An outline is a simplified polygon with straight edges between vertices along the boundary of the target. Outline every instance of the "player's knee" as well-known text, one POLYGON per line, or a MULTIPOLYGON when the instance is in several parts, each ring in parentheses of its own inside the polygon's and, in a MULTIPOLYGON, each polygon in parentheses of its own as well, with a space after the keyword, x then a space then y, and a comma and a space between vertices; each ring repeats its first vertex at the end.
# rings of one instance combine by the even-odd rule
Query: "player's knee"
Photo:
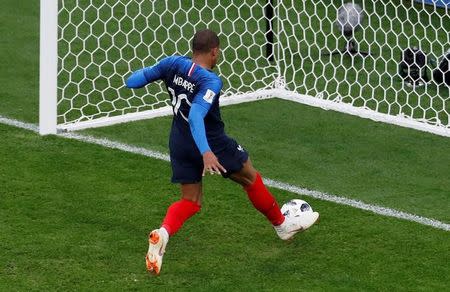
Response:
POLYGON ((240 183, 243 187, 247 187, 252 185, 253 181, 251 178, 247 177, 242 177, 241 179, 241 183, 240 183))
POLYGON ((249 184, 253 184, 255 181, 257 177, 257 170, 254 168, 249 159, 249 160, 246 161, 244 165, 244 170, 245 176, 249 183, 249 184))
POLYGON ((257 172, 253 169, 247 171, 242 175, 241 180, 242 178, 242 186, 247 187, 253 185, 256 180, 257 176, 257 172))
POLYGON ((231 178, 234 181, 240 184, 241 186, 246 187, 247 187, 251 186, 254 182, 256 178, 256 174, 254 177, 251 175, 247 173, 237 173, 239 174, 232 175, 231 178))
POLYGON ((202 188, 201 184, 182 184, 181 187, 181 197, 186 200, 191 201, 199 205, 201 205, 202 193, 202 188))
POLYGON ((202 200, 202 193, 190 193, 186 194, 182 194, 182 199, 192 202, 200 206, 201 206, 202 200))
POLYGON ((248 187, 252 185, 255 181, 257 176, 257 172, 253 167, 249 160, 243 164, 243 168, 238 172, 230 176, 230 178, 244 187, 248 187))

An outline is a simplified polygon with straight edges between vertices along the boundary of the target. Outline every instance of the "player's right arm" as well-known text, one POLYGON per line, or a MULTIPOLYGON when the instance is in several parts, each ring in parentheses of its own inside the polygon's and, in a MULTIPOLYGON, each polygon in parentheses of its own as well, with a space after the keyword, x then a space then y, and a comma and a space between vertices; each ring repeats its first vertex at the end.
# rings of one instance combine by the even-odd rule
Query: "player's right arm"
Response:
POLYGON ((156 64, 152 66, 143 68, 136 71, 132 73, 132 75, 127 78, 126 83, 127 88, 140 88, 150 83, 161 79, 165 77, 166 73, 173 63, 175 57, 166 57, 156 64))

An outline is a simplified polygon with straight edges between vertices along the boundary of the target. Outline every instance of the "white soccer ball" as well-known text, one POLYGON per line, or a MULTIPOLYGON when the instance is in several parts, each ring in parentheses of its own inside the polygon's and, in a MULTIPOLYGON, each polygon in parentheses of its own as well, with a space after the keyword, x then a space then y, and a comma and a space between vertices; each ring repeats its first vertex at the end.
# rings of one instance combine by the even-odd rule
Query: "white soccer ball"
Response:
POLYGON ((281 211, 285 217, 297 217, 302 213, 307 212, 311 212, 312 214, 313 210, 312 208, 306 201, 299 199, 294 199, 287 202, 282 206, 281 211))
POLYGON ((346 34, 350 34, 358 28, 362 24, 364 17, 364 12, 362 8, 357 4, 349 2, 350 3, 346 3, 338 9, 336 25, 338 29, 346 34))

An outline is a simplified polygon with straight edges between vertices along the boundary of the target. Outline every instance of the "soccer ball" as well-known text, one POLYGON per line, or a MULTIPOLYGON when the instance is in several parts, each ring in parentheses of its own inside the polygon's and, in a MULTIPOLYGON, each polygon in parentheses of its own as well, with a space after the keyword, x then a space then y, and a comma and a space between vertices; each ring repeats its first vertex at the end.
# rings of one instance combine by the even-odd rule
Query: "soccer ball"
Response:
POLYGON ((338 9, 337 16, 337 20, 335 23, 338 29, 346 35, 350 35, 362 24, 364 17, 364 12, 361 7, 357 4, 353 3, 346 3, 338 9))
POLYGON ((313 210, 312 208, 306 201, 299 199, 294 199, 287 202, 282 206, 281 211, 285 217, 297 217, 302 213, 307 212, 311 212, 312 214, 313 210))

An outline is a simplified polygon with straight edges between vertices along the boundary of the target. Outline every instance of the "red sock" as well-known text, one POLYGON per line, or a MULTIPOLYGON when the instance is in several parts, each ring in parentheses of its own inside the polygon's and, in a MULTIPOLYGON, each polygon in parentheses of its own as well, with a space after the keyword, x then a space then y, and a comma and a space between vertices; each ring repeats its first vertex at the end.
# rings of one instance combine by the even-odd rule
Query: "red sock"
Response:
POLYGON ((275 226, 279 225, 284 222, 284 218, 276 201, 272 194, 266 188, 259 173, 257 173, 256 179, 252 185, 244 187, 244 188, 247 193, 250 200, 256 209, 266 216, 269 221, 275 226))
POLYGON ((200 210, 201 206, 191 200, 182 199, 178 201, 173 203, 168 209, 165 217, 163 221, 162 226, 166 229, 170 236, 174 235, 181 227, 186 220, 187 220, 200 210))

